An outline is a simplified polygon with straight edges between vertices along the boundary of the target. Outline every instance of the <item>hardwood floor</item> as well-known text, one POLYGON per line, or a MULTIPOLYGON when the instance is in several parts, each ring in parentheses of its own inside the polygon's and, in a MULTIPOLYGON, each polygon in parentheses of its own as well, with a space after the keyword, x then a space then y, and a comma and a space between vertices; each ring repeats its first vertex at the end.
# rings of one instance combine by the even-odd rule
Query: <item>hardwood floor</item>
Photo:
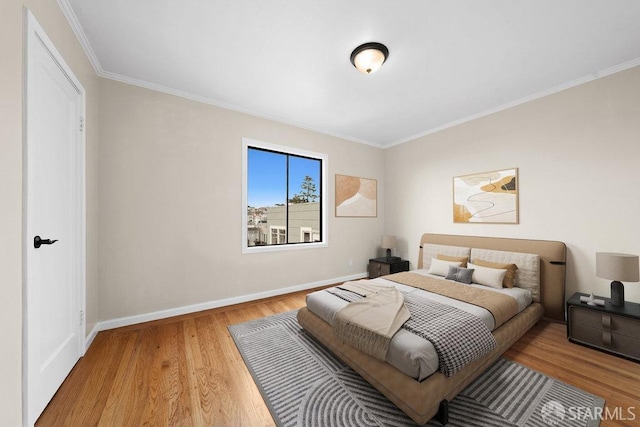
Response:
MULTIPOLYGON (((273 426, 274 422, 227 329, 229 325, 298 308, 304 305, 304 297, 309 290, 288 295, 100 332, 85 355, 77 364, 41 416, 36 426, 47 426, 273 426)), ((542 321, 505 353, 506 357, 545 374, 603 397, 609 414, 618 414, 635 420, 603 420, 602 426, 626 425, 635 426, 640 425, 640 364, 567 342, 565 324, 542 321)))

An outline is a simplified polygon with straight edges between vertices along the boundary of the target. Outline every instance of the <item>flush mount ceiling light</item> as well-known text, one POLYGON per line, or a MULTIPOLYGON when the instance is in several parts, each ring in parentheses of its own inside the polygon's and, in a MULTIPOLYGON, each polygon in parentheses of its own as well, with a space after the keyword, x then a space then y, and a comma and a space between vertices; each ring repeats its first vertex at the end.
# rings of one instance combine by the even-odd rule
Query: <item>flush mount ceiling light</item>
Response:
POLYGON ((357 47, 351 54, 350 60, 356 69, 365 74, 370 74, 378 70, 386 60, 388 58, 389 54, 387 47, 380 43, 370 42, 357 47))

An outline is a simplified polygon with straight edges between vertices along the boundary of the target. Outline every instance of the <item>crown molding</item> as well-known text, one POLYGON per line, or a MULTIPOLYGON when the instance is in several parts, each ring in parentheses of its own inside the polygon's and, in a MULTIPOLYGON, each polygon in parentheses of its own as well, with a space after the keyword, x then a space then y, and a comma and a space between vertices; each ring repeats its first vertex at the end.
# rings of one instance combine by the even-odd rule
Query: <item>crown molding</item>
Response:
POLYGON ((406 137, 386 145, 381 146, 385 149, 418 139, 419 138, 445 130, 473 120, 499 112, 541 98, 566 90, 570 88, 602 78, 640 65, 640 57, 635 59, 607 68, 556 86, 501 105, 497 107, 480 112, 442 125, 411 136, 406 137))
POLYGON ((276 116, 260 113, 231 104, 223 102, 184 91, 129 77, 114 73, 104 71, 98 76, 112 80, 127 84, 144 88, 163 93, 176 96, 198 102, 233 111, 268 120, 337 138, 380 148, 381 146, 377 144, 350 136, 332 132, 305 124, 289 120, 276 116))
POLYGON ((176 89, 106 71, 102 67, 79 21, 68 0, 57 0, 58 4, 85 52, 97 75, 104 78, 180 97, 194 101, 268 120, 333 137, 382 149, 386 149, 424 137, 495 113, 544 97, 548 96, 591 81, 635 67, 640 65, 640 57, 635 59, 604 69, 556 86, 492 108, 441 125, 407 137, 385 144, 378 144, 351 136, 332 132, 305 124, 266 114, 260 113, 231 104, 176 89))
POLYGON ((273 121, 337 138, 371 146, 377 148, 382 148, 379 144, 374 143, 347 135, 331 132, 305 124, 288 120, 278 117, 260 113, 231 104, 179 90, 110 72, 104 70, 83 29, 75 13, 68 0, 56 0, 59 6, 86 54, 96 73, 100 77, 172 95, 214 106, 273 121))
POLYGON ((82 47, 94 70, 99 76, 104 72, 95 52, 90 44, 82 27, 76 15, 68 1, 69 0, 56 0, 63 14, 67 20, 82 47))

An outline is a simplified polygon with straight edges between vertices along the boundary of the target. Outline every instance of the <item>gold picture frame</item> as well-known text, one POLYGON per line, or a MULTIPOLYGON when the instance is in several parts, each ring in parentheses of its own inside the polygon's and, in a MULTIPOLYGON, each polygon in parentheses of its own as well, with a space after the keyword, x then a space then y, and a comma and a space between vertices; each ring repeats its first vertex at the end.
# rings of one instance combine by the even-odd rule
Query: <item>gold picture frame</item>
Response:
POLYGON ((377 180, 374 179, 335 174, 335 217, 377 217, 377 180))
POLYGON ((453 217, 454 223, 468 223, 519 224, 519 205, 518 201, 519 185, 518 168, 501 170, 479 173, 455 177, 453 179, 453 217))

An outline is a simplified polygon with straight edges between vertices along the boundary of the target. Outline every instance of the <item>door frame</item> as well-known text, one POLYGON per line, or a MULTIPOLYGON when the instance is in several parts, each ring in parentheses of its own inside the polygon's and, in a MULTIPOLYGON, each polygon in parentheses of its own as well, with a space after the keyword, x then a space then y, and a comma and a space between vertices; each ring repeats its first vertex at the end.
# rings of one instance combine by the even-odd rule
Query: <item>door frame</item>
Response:
POLYGON ((76 288, 77 307, 79 311, 74 317, 78 319, 76 323, 78 338, 78 358, 85 354, 86 338, 86 200, 85 139, 86 127, 84 123, 85 117, 85 90, 70 68, 29 9, 24 8, 23 21, 23 133, 23 231, 22 259, 23 263, 22 275, 23 280, 22 349, 22 403, 23 425, 29 425, 29 394, 28 345, 29 339, 28 332, 29 310, 28 292, 29 288, 28 277, 29 266, 28 249, 33 244, 28 215, 29 175, 28 90, 29 51, 34 43, 40 43, 48 52, 78 92, 81 115, 78 119, 78 128, 74 145, 73 172, 76 180, 73 192, 75 213, 73 219, 74 237, 74 281, 76 288))

